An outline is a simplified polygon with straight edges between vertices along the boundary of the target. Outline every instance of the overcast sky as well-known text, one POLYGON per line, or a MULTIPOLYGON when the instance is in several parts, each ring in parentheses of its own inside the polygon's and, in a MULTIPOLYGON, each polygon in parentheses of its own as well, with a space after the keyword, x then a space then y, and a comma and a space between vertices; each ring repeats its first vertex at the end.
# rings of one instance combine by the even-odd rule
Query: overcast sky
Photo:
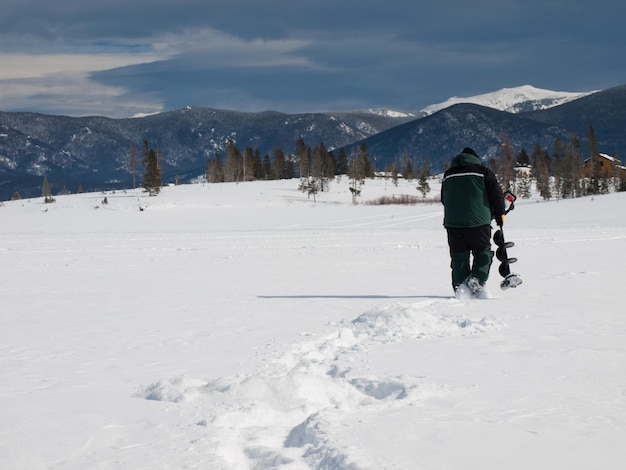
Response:
POLYGON ((177 109, 188 105, 247 111, 275 110, 289 113, 383 108, 416 111, 454 96, 469 96, 526 84, 557 91, 587 91, 604 89, 626 83, 626 1, 620 0, 162 0, 3 0, 0 6, 0 111, 31 111, 74 116, 99 115, 118 117, 177 109))

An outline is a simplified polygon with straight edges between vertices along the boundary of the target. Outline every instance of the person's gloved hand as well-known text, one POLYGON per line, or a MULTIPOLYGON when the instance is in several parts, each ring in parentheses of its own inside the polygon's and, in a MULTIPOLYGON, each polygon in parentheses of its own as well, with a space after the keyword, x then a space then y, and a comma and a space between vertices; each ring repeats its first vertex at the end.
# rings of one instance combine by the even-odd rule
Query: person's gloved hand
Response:
POLYGON ((503 214, 499 216, 494 217, 498 226, 502 227, 504 224, 505 215, 503 214))

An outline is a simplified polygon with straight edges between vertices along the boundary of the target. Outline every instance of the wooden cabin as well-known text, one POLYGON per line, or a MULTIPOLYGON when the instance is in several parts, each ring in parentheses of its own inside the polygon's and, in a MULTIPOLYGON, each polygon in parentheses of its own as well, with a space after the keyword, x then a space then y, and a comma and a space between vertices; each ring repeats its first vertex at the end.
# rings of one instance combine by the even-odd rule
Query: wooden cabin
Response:
POLYGON ((591 171, 593 162, 597 164, 598 173, 596 177, 622 177, 626 176, 626 167, 622 165, 620 160, 614 157, 612 157, 606 154, 600 153, 598 157, 586 159, 584 162, 583 171, 583 176, 588 178, 591 171))

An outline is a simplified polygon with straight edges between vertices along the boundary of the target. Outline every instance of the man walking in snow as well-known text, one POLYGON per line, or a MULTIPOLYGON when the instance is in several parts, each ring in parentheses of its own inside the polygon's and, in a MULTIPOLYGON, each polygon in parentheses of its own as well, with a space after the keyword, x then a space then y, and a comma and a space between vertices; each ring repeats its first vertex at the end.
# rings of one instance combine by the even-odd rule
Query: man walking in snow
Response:
POLYGON ((444 173, 441 192, 441 200, 444 206, 444 227, 446 227, 451 259, 452 285, 457 295, 461 286, 466 285, 476 297, 481 295, 488 278, 494 252, 491 249, 491 220, 495 218, 498 227, 503 225, 505 211, 503 193, 494 173, 482 164, 481 160, 473 149, 467 147, 452 160, 450 168, 444 173), (470 252, 473 259, 470 265, 470 252))

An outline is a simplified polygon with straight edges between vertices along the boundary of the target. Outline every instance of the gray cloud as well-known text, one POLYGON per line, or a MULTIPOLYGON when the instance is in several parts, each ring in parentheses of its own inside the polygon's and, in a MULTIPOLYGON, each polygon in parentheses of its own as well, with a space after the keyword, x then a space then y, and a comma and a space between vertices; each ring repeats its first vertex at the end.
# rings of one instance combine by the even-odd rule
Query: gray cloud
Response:
POLYGON ((454 95, 465 96, 528 83, 539 87, 567 91, 580 91, 605 88, 626 82, 621 21, 626 17, 626 4, 620 0, 609 1, 567 0, 495 0, 422 2, 355 0, 305 0, 296 3, 291 0, 197 0, 159 1, 151 0, 92 2, 25 0, 6 0, 0 19, 0 61, 12 64, 10 72, 0 70, 0 110, 37 110, 75 115, 102 114, 118 116, 193 105, 246 110, 272 109, 293 112, 382 107, 416 110, 454 95), (54 64, 49 57, 63 58, 54 64))

